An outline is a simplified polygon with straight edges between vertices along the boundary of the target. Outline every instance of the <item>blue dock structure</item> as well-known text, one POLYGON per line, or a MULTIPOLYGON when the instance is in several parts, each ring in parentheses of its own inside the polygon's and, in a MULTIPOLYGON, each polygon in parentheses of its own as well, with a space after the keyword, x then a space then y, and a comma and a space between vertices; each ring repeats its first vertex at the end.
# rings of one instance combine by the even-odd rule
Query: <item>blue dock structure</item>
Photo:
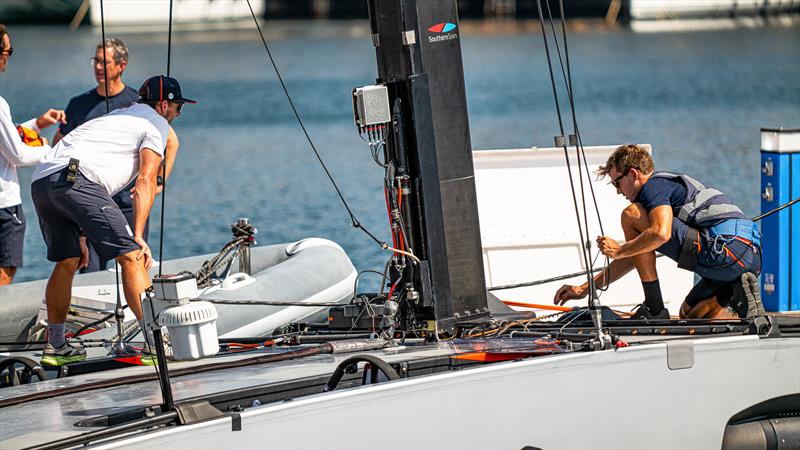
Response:
MULTIPOLYGON (((762 298, 766 311, 800 311, 800 204, 795 204, 763 219, 761 225, 763 236, 762 243, 763 259, 761 280, 762 298)), ((761 208, 762 214, 772 210, 800 196, 800 129, 780 129, 761 128, 761 208)))

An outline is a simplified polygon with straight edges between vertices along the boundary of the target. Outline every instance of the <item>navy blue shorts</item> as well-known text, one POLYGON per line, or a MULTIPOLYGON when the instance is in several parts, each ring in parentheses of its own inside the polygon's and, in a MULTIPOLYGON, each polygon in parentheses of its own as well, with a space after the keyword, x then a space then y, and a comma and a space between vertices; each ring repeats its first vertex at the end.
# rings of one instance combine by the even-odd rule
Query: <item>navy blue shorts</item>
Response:
POLYGON ((80 172, 73 184, 66 181, 66 168, 49 176, 34 182, 31 188, 33 201, 38 214, 41 231, 47 247, 47 259, 55 262, 81 256, 79 241, 80 230, 82 230, 101 258, 111 259, 141 248, 133 239, 133 233, 119 207, 115 204, 106 190, 102 186, 88 180, 80 172))
POLYGON ((22 204, 5 208, 0 208, 0 267, 22 267, 23 263, 23 253, 24 235, 26 227, 25 217, 23 213, 22 204))
MULTIPOLYGON (((119 207, 125 217, 127 222, 132 229, 134 226, 134 214, 131 194, 131 190, 135 183, 135 179, 121 191, 113 196, 112 199, 119 207)), ((89 257, 88 265, 80 270, 81 273, 87 273, 105 270, 108 266, 110 259, 104 259, 99 256, 91 243, 88 243, 89 257)), ((149 234, 149 218, 145 225, 143 235, 143 239, 147 242, 149 234)))
MULTIPOLYGON (((761 256, 759 248, 736 239, 729 239, 719 240, 715 246, 713 238, 706 229, 699 232, 701 250, 698 256, 695 272, 701 279, 690 291, 685 300, 688 305, 693 307, 702 300, 716 296, 718 303, 722 306, 728 306, 732 297, 732 285, 744 272, 751 272, 758 276, 761 269, 761 256)), ((682 247, 690 228, 687 224, 673 217, 671 239, 656 250, 677 262, 679 259, 682 247)))

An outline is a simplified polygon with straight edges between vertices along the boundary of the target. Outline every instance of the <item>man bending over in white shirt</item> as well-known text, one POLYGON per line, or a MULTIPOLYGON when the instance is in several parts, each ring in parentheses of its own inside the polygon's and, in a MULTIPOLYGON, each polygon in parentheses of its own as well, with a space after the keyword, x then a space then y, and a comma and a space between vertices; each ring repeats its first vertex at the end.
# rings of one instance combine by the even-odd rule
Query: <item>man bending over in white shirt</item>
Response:
POLYGON ((56 264, 46 287, 46 301, 48 313, 48 342, 43 352, 42 364, 61 365, 86 359, 85 350, 66 344, 64 336, 64 324, 70 304, 73 278, 82 258, 88 251, 80 237, 83 233, 102 258, 116 259, 122 269, 122 284, 127 303, 145 331, 140 296, 152 284, 147 271, 152 265, 152 254, 143 234, 156 191, 156 178, 166 147, 171 123, 180 113, 183 104, 196 102, 182 97, 179 83, 173 78, 160 75, 149 78, 139 90, 139 103, 86 122, 64 137, 40 162, 33 175, 32 196, 39 218, 41 231, 47 246, 47 258, 56 264), (134 225, 132 231, 120 209, 111 198, 137 177, 133 197, 134 225))

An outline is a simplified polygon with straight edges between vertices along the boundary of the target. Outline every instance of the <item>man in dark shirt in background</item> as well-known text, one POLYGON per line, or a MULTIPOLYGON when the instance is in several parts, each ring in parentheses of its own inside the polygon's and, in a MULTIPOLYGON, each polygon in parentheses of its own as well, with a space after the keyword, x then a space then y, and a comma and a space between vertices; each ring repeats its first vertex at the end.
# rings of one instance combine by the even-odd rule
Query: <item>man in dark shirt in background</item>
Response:
MULTIPOLYGON (((120 39, 114 38, 105 39, 105 49, 102 44, 97 46, 95 54, 90 60, 97 86, 86 92, 71 98, 65 110, 68 119, 66 124, 62 124, 53 138, 53 147, 62 138, 79 126, 88 121, 104 115, 108 112, 127 107, 137 102, 139 98, 138 92, 125 84, 122 79, 122 75, 128 63, 129 55, 127 47, 120 39), (108 111, 106 105, 106 97, 108 97, 108 111), (104 56, 106 64, 104 68, 104 56)), ((131 191, 135 183, 135 179, 131 184, 112 197, 114 201, 120 208, 131 226, 133 226, 133 207, 131 191)), ((83 272, 91 272, 105 269, 109 261, 101 259, 93 247, 89 243, 89 256, 88 265, 80 270, 83 272)), ((144 230, 144 239, 148 240, 149 230, 149 221, 144 230)))
MULTIPOLYGON (((655 259, 656 250, 677 262, 679 267, 693 271, 701 278, 687 295, 680 309, 681 318, 729 318, 728 305, 743 319, 764 313, 756 278, 761 269, 760 233, 755 223, 745 218, 741 210, 722 192, 705 186, 693 178, 683 174, 656 172, 652 158, 644 148, 630 144, 617 148, 597 173, 611 178, 611 184, 632 203, 623 211, 621 222, 627 242, 620 244, 605 235, 597 239, 600 251, 614 261, 595 278, 596 285, 602 287, 618 279, 635 267, 642 281, 645 301, 631 317, 638 319, 668 319, 669 315, 662 300, 655 259)), ((556 293, 554 303, 562 304, 571 299, 582 298, 588 294, 588 283, 578 286, 563 285, 556 293)))

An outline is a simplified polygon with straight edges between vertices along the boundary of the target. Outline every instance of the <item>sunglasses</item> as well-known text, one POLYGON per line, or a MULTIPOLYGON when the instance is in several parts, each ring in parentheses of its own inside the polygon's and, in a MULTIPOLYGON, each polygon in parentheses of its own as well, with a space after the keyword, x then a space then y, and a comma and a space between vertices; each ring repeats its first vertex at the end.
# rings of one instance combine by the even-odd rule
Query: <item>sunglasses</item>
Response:
POLYGON ((621 179, 625 177, 628 173, 630 169, 629 170, 622 174, 612 180, 610 184, 613 186, 618 189, 620 188, 620 183, 621 179))
MULTIPOLYGON (((100 59, 93 57, 89 59, 90 63, 92 66, 103 65, 104 60, 103 62, 102 58, 100 59)), ((117 63, 113 59, 110 59, 106 60, 105 65, 108 65, 115 64, 117 63)))
POLYGON ((0 54, 6 54, 10 57, 13 53, 13 47, 8 47, 10 48, 0 50, 0 54))
POLYGON ((184 105, 184 103, 176 103, 177 107, 176 108, 178 113, 180 114, 182 109, 184 105))

